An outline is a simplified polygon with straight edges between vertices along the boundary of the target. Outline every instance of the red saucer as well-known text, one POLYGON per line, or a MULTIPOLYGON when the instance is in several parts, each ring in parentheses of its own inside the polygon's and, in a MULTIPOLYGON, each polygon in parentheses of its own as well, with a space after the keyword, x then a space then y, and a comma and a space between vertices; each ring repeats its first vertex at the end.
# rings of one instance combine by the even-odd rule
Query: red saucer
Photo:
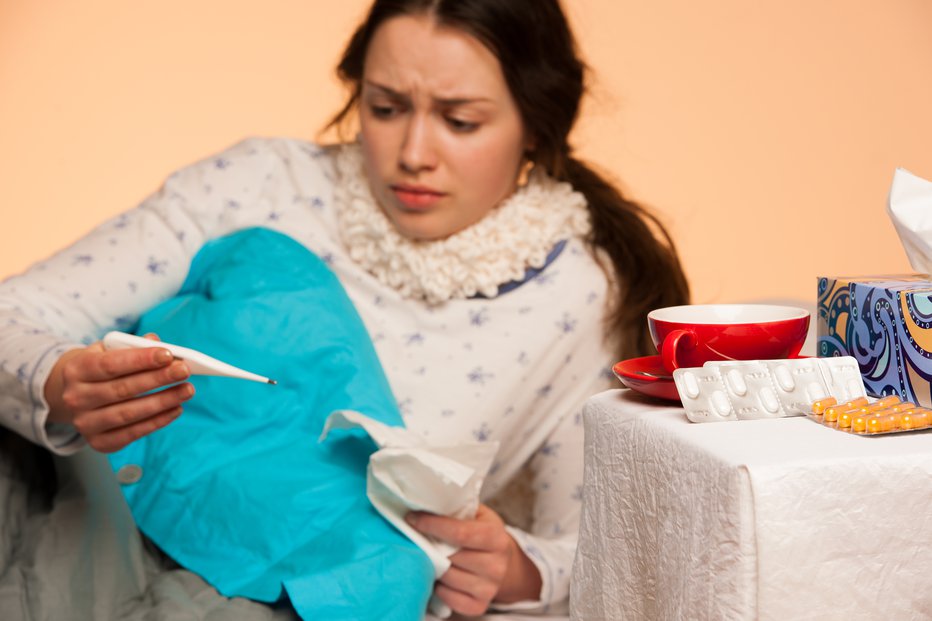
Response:
POLYGON ((663 366, 661 356, 655 355, 625 360, 617 363, 613 367, 613 371, 620 381, 629 388, 646 395, 679 402, 680 398, 672 377, 663 366))

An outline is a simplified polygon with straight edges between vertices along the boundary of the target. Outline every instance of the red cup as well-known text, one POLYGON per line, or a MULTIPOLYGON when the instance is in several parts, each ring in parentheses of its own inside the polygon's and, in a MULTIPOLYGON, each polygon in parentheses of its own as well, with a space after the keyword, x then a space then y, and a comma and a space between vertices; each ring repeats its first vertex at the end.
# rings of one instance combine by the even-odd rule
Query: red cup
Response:
POLYGON ((665 368, 669 372, 681 367, 700 367, 707 361, 785 359, 795 357, 801 349, 807 336, 811 313, 798 307, 753 304, 718 304, 714 305, 687 305, 657 309, 647 314, 651 337, 661 356, 665 368))

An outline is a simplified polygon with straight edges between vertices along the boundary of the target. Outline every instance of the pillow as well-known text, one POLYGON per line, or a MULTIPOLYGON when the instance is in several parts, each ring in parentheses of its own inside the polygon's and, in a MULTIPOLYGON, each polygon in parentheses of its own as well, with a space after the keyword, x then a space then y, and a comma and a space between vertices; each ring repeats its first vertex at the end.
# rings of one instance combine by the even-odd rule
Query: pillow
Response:
POLYGON ((367 332, 350 300, 324 262, 289 237, 264 229, 249 229, 207 243, 196 256, 180 293, 142 315, 135 333, 155 332, 165 341, 188 347, 278 381, 275 386, 222 377, 192 377, 196 393, 175 422, 109 456, 138 527, 178 563, 203 577, 223 594, 274 603, 287 594, 298 613, 305 619, 422 619, 433 586, 434 572, 428 557, 373 509, 366 497, 366 467, 376 444, 359 431, 339 431, 318 442, 326 417, 335 410, 355 410, 392 427, 404 424, 367 332))

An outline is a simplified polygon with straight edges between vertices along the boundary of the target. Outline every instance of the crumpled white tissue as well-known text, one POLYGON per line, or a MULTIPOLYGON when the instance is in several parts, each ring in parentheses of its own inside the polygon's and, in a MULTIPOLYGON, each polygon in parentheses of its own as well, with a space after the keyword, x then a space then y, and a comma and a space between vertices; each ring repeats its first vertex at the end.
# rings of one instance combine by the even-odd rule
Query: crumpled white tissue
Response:
POLYGON ((921 178, 899 167, 895 173, 889 196, 888 211, 908 257, 911 265, 916 271, 927 274, 932 273, 932 182, 921 178))
MULTIPOLYGON (((473 518, 478 510, 480 489, 500 445, 496 442, 473 442, 442 446, 430 443, 414 431, 405 428, 390 427, 352 410, 339 410, 329 415, 320 438, 322 442, 332 429, 363 429, 380 448, 371 455, 367 472, 367 495, 376 510, 424 551, 434 566, 435 576, 439 578, 450 566, 449 556, 456 552, 456 548, 444 542, 425 536, 411 527, 403 518, 409 511, 418 510, 463 519, 473 518)), ((431 611, 438 617, 447 618, 452 612, 434 596, 430 604, 431 611)))

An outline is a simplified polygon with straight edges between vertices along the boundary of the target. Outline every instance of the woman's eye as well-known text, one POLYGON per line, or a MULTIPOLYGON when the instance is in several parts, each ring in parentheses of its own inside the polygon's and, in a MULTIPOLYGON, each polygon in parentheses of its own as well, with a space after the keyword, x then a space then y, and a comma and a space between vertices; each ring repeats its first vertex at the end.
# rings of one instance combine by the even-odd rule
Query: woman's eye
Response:
POLYGON ((398 110, 397 106, 383 105, 370 105, 370 109, 373 116, 380 119, 387 119, 391 118, 397 114, 398 110))
POLYGON ((452 129, 457 132, 467 133, 474 131, 479 127, 479 123, 462 120, 452 117, 448 117, 447 122, 452 129))

